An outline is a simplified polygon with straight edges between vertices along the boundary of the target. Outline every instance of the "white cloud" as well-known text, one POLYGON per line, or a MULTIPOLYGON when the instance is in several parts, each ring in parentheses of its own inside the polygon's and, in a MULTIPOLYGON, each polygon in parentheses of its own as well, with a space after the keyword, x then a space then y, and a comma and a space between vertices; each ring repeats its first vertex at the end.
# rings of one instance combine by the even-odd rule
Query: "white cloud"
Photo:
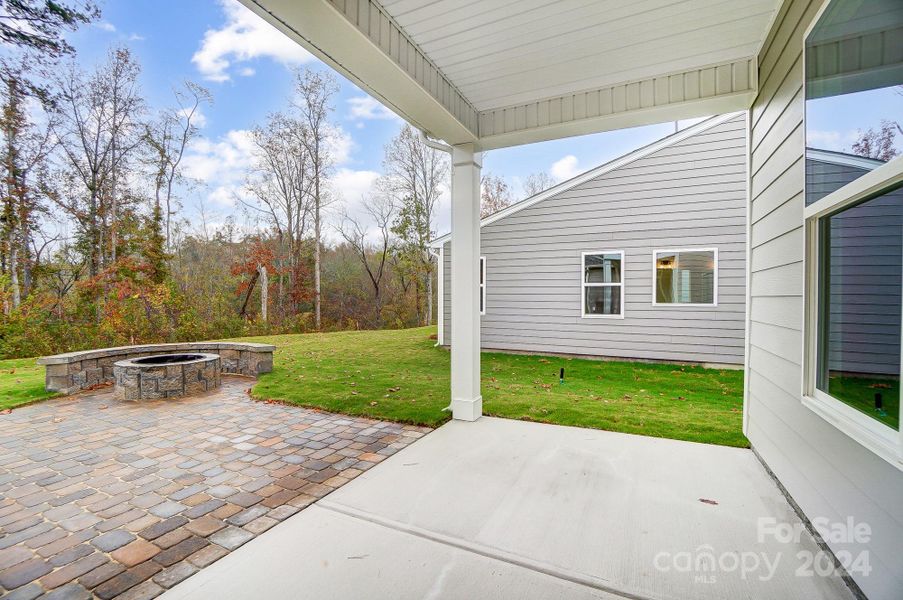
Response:
MULTIPOLYGON (((265 57, 270 58, 290 67, 310 61, 315 58, 300 46, 235 0, 220 0, 227 22, 221 29, 208 29, 205 33, 200 47, 191 59, 205 79, 217 82, 222 82, 230 80, 229 68, 234 64, 265 57)), ((239 72, 245 77, 250 74, 246 68, 239 72)))
POLYGON ((351 160, 351 155, 356 145, 351 135, 339 126, 333 128, 332 134, 328 139, 328 149, 331 156, 337 165, 342 165, 347 163, 351 160))
POLYGON ((127 40, 130 41, 144 41, 146 38, 142 35, 137 33, 133 33, 128 36, 127 40))
POLYGON ((112 23, 105 21, 102 21, 92 24, 97 28, 107 32, 114 32, 118 30, 112 23))
MULTIPOLYGON (((200 128, 206 127, 207 122, 207 118, 199 105, 198 107, 194 109, 194 113, 192 117, 192 124, 200 128)), ((186 118, 191 111, 192 108, 186 107, 177 111, 180 117, 186 118)))
POLYGON ((230 207, 235 205, 237 198, 245 198, 244 184, 245 175, 253 165, 254 147, 249 130, 232 130, 217 140, 201 137, 192 142, 187 151, 184 161, 186 175, 203 183, 209 188, 207 199, 217 207, 230 207))
POLYGON ((807 146, 821 149, 839 151, 847 151, 851 146, 859 138, 859 132, 850 130, 845 132, 828 130, 809 130, 807 133, 807 146))
POLYGON ((331 179, 331 183, 333 191, 336 195, 347 203, 350 209, 355 204, 360 202, 362 198, 368 196, 372 189, 373 185, 380 175, 380 174, 374 171, 366 170, 354 170, 346 168, 341 168, 336 170, 331 179))
POLYGON ((558 182, 564 181, 573 177, 580 173, 577 156, 571 155, 567 155, 552 164, 550 171, 553 178, 558 182))
POLYGON ((256 70, 254 68, 250 67, 245 67, 239 70, 239 75, 243 77, 248 77, 252 76, 256 74, 256 70))
POLYGON ((360 120, 364 119, 369 120, 401 120, 397 115, 375 99, 369 96, 361 96, 348 98, 349 111, 348 118, 354 120, 360 120))

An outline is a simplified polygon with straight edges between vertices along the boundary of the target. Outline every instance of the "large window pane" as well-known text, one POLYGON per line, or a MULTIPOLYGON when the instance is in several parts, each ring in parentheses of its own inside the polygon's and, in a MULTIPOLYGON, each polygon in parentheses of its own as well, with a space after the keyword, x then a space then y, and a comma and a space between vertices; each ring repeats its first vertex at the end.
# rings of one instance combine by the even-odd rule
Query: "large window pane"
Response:
POLYGON ((897 189, 822 219, 819 225, 819 316, 818 389, 895 429, 899 429, 901 314, 901 282, 903 270, 903 189, 897 189))
POLYGON ((701 251, 687 250, 688 251, 656 252, 656 302, 663 304, 715 304, 715 285, 716 271, 714 250, 705 250, 701 251))
POLYGON ((589 283, 621 283, 621 255, 613 253, 609 254, 586 255, 584 258, 584 282, 589 283))
POLYGON ((584 310, 587 315, 621 315, 621 288, 618 284, 617 286, 589 286, 584 288, 584 310))
POLYGON ((806 165, 806 203, 811 204, 903 152, 903 136, 899 128, 903 123, 903 97, 901 93, 903 72, 903 3, 899 0, 833 0, 806 39, 806 142, 808 147, 806 165))

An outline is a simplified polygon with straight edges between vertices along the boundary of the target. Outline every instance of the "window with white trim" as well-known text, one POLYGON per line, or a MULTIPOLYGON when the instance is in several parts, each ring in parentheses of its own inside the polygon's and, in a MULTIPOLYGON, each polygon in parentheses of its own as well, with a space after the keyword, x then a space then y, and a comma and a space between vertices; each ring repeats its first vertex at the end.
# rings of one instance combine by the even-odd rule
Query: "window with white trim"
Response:
POLYGON ((582 253, 582 280, 581 293, 582 317, 623 318, 624 314, 624 285, 623 278, 624 256, 623 251, 600 251, 582 253))
POLYGON ((653 254, 654 284, 653 305, 715 306, 717 302, 717 268, 718 254, 716 248, 698 249, 655 250, 653 254))
POLYGON ((482 255, 479 260, 480 284, 480 315, 486 315, 486 258, 482 255))
POLYGON ((858 442, 903 469, 903 435, 900 430, 901 327, 903 319, 903 158, 897 157, 903 149, 892 133, 901 119, 899 90, 903 82, 903 57, 885 47, 903 26, 903 5, 897 0, 832 0, 808 33, 805 40, 806 208, 806 320, 804 330, 805 364, 803 386, 804 403, 858 442), (859 131, 858 138, 845 153, 830 145, 831 131, 859 131))

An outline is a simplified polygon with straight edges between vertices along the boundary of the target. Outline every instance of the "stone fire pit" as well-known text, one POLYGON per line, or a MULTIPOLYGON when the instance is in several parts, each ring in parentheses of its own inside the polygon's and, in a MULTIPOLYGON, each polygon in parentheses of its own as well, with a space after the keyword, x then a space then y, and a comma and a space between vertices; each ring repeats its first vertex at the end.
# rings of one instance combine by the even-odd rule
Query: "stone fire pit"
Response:
POLYGON ((114 384, 114 398, 121 400, 134 401, 175 398, 193 395, 220 388, 221 379, 221 359, 219 355, 208 353, 175 354, 155 355, 118 361, 113 364, 114 384))

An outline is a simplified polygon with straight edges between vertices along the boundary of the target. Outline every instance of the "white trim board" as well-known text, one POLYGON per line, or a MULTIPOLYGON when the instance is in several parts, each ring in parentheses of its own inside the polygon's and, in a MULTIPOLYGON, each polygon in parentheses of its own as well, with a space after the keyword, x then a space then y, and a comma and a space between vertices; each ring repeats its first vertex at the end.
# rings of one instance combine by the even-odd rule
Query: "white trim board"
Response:
POLYGON ((842 152, 810 148, 806 148, 806 158, 817 161, 826 163, 859 168, 870 171, 885 164, 885 162, 877 159, 869 158, 842 152))
MULTIPOLYGON (((573 188, 586 182, 648 156, 658 151, 674 145, 700 133, 729 121, 743 114, 743 111, 711 117, 701 122, 656 141, 558 184, 533 196, 516 203, 481 220, 480 227, 486 226, 532 206, 546 199, 573 188)), ((451 239, 451 233, 448 233, 430 242, 430 247, 437 248, 441 247, 451 239)))

